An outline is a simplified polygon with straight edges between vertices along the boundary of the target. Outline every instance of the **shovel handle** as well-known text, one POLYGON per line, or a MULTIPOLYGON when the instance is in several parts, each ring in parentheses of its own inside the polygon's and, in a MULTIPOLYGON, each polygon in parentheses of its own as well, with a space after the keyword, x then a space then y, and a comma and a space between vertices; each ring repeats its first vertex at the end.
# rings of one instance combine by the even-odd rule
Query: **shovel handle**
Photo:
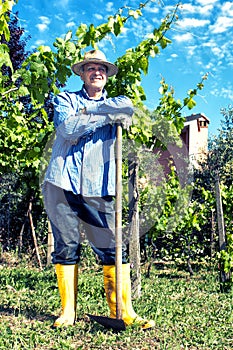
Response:
POLYGON ((116 253, 116 259, 115 263, 116 271, 116 318, 121 320, 122 316, 122 127, 120 123, 117 123, 116 138, 116 192, 115 215, 115 231, 116 253))

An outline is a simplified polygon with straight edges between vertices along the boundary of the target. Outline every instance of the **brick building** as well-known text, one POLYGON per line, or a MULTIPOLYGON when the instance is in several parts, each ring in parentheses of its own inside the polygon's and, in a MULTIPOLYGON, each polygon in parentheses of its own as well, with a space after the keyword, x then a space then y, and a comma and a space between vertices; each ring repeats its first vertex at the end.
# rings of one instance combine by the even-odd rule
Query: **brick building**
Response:
POLYGON ((193 166, 198 166, 198 162, 204 159, 207 153, 208 147, 208 128, 210 121, 204 114, 201 113, 197 114, 193 114, 187 117, 186 118, 185 124, 181 134, 181 137, 184 143, 187 148, 188 153, 190 162, 193 166))
POLYGON ((198 162, 202 161, 205 157, 207 153, 208 147, 208 128, 210 121, 204 114, 201 113, 197 114, 193 114, 187 117, 181 134, 181 138, 183 142, 182 148, 179 147, 173 144, 167 144, 167 150, 163 151, 160 149, 158 149, 154 152, 160 154, 158 161, 163 168, 165 173, 169 173, 171 164, 174 164, 177 170, 183 168, 187 166, 187 162, 193 167, 198 167, 198 162))

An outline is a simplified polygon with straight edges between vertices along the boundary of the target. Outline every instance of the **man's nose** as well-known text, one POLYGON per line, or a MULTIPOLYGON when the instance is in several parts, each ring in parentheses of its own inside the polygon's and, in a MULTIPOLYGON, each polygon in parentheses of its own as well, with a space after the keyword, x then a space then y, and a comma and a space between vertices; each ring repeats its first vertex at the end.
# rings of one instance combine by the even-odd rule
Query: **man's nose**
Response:
POLYGON ((101 69, 100 68, 96 68, 95 70, 95 74, 101 74, 101 69))

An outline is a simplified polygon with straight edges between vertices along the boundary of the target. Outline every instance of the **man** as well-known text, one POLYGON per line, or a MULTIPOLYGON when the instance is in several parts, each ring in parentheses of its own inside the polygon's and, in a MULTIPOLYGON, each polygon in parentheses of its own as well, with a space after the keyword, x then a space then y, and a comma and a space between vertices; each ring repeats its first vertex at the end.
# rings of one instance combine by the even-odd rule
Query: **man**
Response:
MULTIPOLYGON (((79 228, 80 222, 85 228, 85 232, 92 248, 99 257, 103 265, 104 283, 107 301, 110 308, 110 317, 116 317, 115 255, 115 238, 114 234, 115 220, 114 202, 115 192, 115 163, 114 146, 116 135, 116 121, 121 122, 123 126, 129 123, 134 110, 131 102, 126 96, 120 96, 113 98, 107 98, 105 87, 108 77, 117 74, 118 69, 115 65, 107 61, 105 56, 100 50, 93 50, 86 53, 83 60, 72 66, 73 72, 80 76, 84 83, 81 91, 60 93, 54 100, 54 123, 56 130, 56 137, 53 147, 51 159, 44 179, 43 192, 45 207, 51 222, 54 239, 54 250, 52 257, 56 272, 62 307, 62 312, 59 318, 54 322, 54 327, 74 325, 76 316, 76 306, 78 263, 80 259, 80 233, 79 228)), ((122 256, 123 287, 122 296, 123 301, 122 318, 127 326, 137 321, 143 328, 152 328, 155 322, 144 320, 137 315, 132 308, 131 297, 130 270, 125 249, 123 247, 122 256)))

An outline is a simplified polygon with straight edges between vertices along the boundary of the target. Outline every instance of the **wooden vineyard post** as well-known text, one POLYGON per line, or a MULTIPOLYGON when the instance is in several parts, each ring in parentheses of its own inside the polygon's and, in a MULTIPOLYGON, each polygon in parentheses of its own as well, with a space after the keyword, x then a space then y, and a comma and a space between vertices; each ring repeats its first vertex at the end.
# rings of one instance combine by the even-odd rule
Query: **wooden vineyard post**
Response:
MULTIPOLYGON (((218 232, 219 238, 219 251, 226 250, 226 243, 225 230, 224 217, 222 203, 221 193, 219 177, 218 173, 216 173, 215 182, 216 201, 217 213, 218 232)), ((224 288, 224 284, 228 281, 230 277, 229 273, 225 272, 222 266, 220 266, 220 279, 221 287, 222 291, 224 288)))
POLYGON ((47 266, 51 264, 51 253, 53 252, 54 248, 54 241, 52 231, 50 220, 48 218, 48 232, 47 249, 47 266))
POLYGON ((141 291, 141 285, 140 250, 139 220, 138 201, 139 201, 138 184, 138 175, 139 161, 136 153, 130 153, 128 159, 129 186, 129 251, 130 263, 132 267, 132 274, 131 278, 132 280, 132 295, 137 298, 140 297, 141 291))
POLYGON ((40 256, 38 247, 37 240, 34 227, 33 223, 32 212, 31 214, 32 210, 32 200, 30 200, 28 212, 29 220, 32 233, 34 243, 36 254, 40 269, 42 270, 42 266, 40 256))

